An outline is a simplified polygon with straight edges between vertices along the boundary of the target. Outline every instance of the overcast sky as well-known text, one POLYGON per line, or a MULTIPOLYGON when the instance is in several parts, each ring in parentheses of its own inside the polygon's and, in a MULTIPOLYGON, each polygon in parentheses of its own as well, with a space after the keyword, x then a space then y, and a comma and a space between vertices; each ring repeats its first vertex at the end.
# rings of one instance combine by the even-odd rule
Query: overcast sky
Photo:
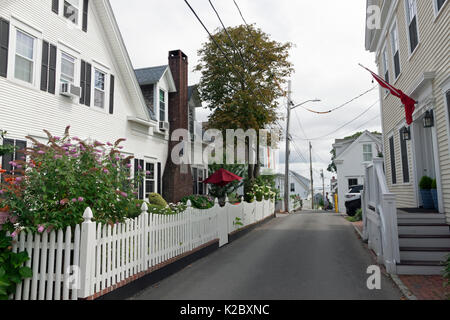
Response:
MULTIPOLYGON (((318 98, 323 102, 305 105, 314 110, 325 111, 342 104, 374 86, 370 74, 357 65, 361 63, 376 71, 375 56, 364 50, 365 0, 347 0, 343 1, 329 0, 316 1, 308 0, 237 0, 248 23, 254 23, 275 40, 281 42, 290 41, 296 45, 291 51, 291 60, 295 68, 295 73, 292 78, 293 88, 293 102, 298 103, 311 99, 318 98)), ((110 0, 112 5, 129 53, 135 68, 167 64, 168 50, 180 49, 189 56, 190 67, 189 84, 195 84, 201 75, 192 71, 198 60, 197 51, 208 38, 204 30, 183 0, 110 0)), ((294 138, 297 148, 304 158, 309 161, 308 142, 304 139, 321 137, 334 131, 363 112, 378 100, 378 90, 374 90, 346 107, 329 115, 317 115, 298 108, 293 111, 291 133, 294 138), (300 129, 299 119, 304 129, 305 133, 300 129)), ((319 169, 324 169, 328 185, 332 174, 326 171, 330 158, 330 152, 334 139, 344 137, 365 129, 381 131, 380 118, 370 121, 379 115, 379 102, 374 107, 353 123, 335 133, 319 140, 313 140, 313 157, 315 172, 315 184, 319 183, 319 169)), ((232 0, 212 0, 226 26, 235 26, 243 23, 232 0)), ((210 31, 219 27, 220 23, 207 0, 189 0, 191 4, 210 31)), ((309 163, 303 163, 293 147, 290 168, 309 178, 309 163)), ((208 111, 200 111, 202 119, 206 119, 208 111)), ((285 113, 285 106, 279 111, 285 113)))

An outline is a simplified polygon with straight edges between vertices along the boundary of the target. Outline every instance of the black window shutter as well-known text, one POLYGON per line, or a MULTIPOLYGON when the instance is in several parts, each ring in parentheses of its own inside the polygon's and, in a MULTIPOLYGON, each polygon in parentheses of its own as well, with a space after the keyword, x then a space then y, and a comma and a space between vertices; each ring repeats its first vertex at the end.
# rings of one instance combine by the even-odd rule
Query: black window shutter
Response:
POLYGON ((56 13, 57 15, 59 12, 59 0, 52 0, 52 11, 56 13))
POLYGON ((158 161, 157 168, 158 166, 157 173, 157 189, 158 194, 162 195, 162 164, 159 162, 158 161))
MULTIPOLYGON (((3 155, 2 158, 2 169, 6 170, 6 174, 8 175, 12 174, 12 166, 8 163, 14 160, 14 152, 12 153, 3 155)), ((10 145, 14 146, 14 140, 10 139, 4 139, 3 141, 3 145, 6 146, 10 146, 10 145)), ((3 179, 3 174, 2 176, 2 181, 3 179)))
POLYGON ((395 73, 396 79, 399 76, 400 72, 400 63, 399 52, 398 50, 394 56, 394 61, 395 73))
POLYGON ((50 45, 49 71, 48 80, 48 92, 54 94, 55 94, 56 84, 56 72, 57 52, 57 47, 53 45, 50 45))
POLYGON ((85 105, 90 106, 91 104, 91 87, 92 65, 88 63, 86 63, 86 75, 85 94, 85 105))
POLYGON ((86 81, 86 62, 82 60, 81 61, 81 68, 80 83, 81 91, 80 104, 84 104, 85 102, 86 81))
POLYGON ((87 32, 88 22, 88 14, 89 0, 84 0, 83 9, 83 13, 82 30, 85 32, 87 32))
POLYGON ((407 144, 406 140, 403 139, 402 130, 400 130, 400 136, 401 150, 402 162, 403 178, 403 182, 405 183, 409 183, 410 181, 409 170, 408 153, 407 148, 407 144))
POLYGON ((43 91, 47 91, 48 87, 48 83, 49 55, 49 43, 45 41, 43 41, 42 54, 41 75, 41 90, 43 91))
POLYGON ((395 156, 394 143, 394 139, 392 136, 389 140, 390 148, 390 156, 391 168, 392 180, 392 184, 396 184, 397 183, 396 172, 395 156))
POLYGON ((112 114, 114 113, 114 100, 115 82, 115 78, 112 74, 110 77, 110 92, 109 109, 109 113, 112 114))
POLYGON ((6 78, 7 76, 8 57, 9 43, 9 23, 8 21, 1 18, 0 19, 0 76, 6 78))

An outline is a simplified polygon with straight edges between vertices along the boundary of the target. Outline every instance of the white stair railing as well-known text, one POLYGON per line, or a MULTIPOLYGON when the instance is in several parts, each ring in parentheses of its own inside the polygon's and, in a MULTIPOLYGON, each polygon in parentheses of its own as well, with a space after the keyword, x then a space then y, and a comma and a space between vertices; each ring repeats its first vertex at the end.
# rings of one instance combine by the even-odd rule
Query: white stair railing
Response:
POLYGON ((386 178, 383 168, 383 158, 375 158, 372 164, 366 166, 365 171, 365 176, 364 189, 361 197, 363 214, 363 238, 368 241, 369 247, 376 253, 379 263, 383 263, 389 273, 396 274, 396 266, 400 259, 397 219, 396 196, 388 190, 386 178))

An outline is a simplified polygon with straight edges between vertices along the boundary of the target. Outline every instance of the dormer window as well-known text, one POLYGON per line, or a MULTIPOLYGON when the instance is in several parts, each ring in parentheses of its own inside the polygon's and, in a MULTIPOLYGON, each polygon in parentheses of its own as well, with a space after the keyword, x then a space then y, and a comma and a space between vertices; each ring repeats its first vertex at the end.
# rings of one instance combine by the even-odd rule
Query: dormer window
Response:
POLYGON ((80 0, 64 0, 64 10, 63 14, 65 18, 78 25, 79 18, 80 12, 80 0))
POLYGON ((159 95, 159 106, 160 120, 161 122, 165 122, 166 116, 166 99, 165 97, 166 95, 164 90, 160 90, 159 95))

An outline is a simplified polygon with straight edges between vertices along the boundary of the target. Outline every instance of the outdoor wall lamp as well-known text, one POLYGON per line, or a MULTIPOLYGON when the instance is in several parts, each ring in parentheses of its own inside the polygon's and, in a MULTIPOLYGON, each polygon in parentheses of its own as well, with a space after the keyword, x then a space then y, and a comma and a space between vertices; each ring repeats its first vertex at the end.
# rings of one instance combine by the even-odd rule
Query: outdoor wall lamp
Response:
POLYGON ((424 126, 424 128, 430 128, 434 126, 434 120, 433 111, 428 110, 427 112, 426 110, 425 116, 423 120, 424 126))
POLYGON ((409 127, 405 127, 401 130, 401 134, 404 141, 408 141, 411 140, 411 132, 409 127))

